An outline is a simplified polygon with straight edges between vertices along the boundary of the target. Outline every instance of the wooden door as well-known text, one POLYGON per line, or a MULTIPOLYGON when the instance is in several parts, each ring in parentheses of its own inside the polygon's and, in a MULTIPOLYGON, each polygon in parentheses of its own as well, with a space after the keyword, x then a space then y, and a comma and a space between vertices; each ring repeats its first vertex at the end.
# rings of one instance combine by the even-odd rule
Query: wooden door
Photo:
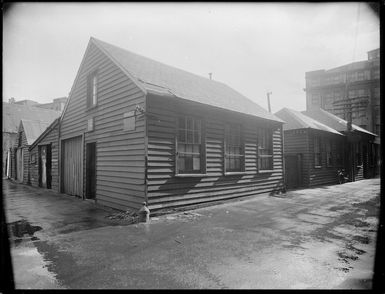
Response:
POLYGON ((285 176, 286 188, 289 189, 297 188, 301 186, 302 184, 302 179, 301 181, 302 173, 302 158, 301 154, 298 154, 294 155, 286 155, 285 158, 285 176))
POLYGON ((86 146, 86 198, 89 199, 94 199, 96 194, 96 143, 88 143, 86 146))
POLYGON ((23 150, 22 148, 18 148, 16 154, 17 172, 16 178, 18 182, 23 182, 24 163, 23 156, 24 158, 23 150))
POLYGON ((62 141, 62 153, 61 151, 62 159, 62 192, 70 195, 81 196, 83 195, 82 176, 82 136, 73 138, 62 141))
POLYGON ((47 189, 51 189, 52 173, 51 175, 52 159, 51 144, 47 145, 46 146, 46 185, 47 189))
POLYGON ((46 145, 42 145, 44 146, 39 146, 39 186, 45 188, 47 187, 46 174, 46 145))

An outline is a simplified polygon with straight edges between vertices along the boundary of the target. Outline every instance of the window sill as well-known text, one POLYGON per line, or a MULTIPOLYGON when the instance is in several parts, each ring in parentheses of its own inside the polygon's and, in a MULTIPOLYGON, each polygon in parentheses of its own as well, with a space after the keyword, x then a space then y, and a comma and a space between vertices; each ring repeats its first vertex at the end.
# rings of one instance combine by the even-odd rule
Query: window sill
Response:
POLYGON ((234 175, 244 175, 248 173, 246 172, 225 172, 224 174, 225 176, 234 175))
POLYGON ((185 178, 188 177, 206 177, 209 175, 205 174, 176 174, 175 177, 185 178))
POLYGON ((275 171, 273 170, 260 170, 258 171, 259 175, 261 173, 271 173, 275 171))

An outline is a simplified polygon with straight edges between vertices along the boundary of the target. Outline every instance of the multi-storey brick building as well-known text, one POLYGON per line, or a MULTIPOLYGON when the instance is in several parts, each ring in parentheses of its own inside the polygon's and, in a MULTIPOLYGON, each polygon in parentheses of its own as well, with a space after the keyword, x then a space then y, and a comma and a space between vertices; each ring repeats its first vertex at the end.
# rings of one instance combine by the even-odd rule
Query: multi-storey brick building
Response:
POLYGON ((320 107, 348 121, 349 109, 351 109, 352 123, 376 134, 380 136, 380 53, 379 48, 368 52, 368 59, 363 61, 356 62, 327 70, 321 70, 306 72, 306 108, 309 110, 320 107))

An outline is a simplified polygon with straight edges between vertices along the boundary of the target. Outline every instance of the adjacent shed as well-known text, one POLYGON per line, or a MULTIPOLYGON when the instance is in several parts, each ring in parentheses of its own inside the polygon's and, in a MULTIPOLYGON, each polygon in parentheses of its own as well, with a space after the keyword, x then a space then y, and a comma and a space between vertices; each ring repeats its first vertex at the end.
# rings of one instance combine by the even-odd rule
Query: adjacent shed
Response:
POLYGON ((350 130, 348 130, 347 121, 340 118, 320 108, 319 108, 301 112, 304 114, 338 131, 346 136, 346 149, 347 159, 345 167, 349 175, 350 180, 353 181, 360 180, 364 178, 370 178, 375 176, 375 172, 377 168, 377 156, 375 140, 377 135, 366 130, 356 125, 352 124, 350 130))
POLYGON ((59 163, 58 158, 59 148, 59 125, 60 119, 58 118, 53 121, 37 139, 33 143, 29 148, 30 158, 30 163, 29 167, 30 173, 30 181, 31 185, 54 190, 54 191, 59 192, 59 163))
POLYGON ((15 159, 18 142, 18 133, 21 119, 32 120, 39 120, 49 122, 51 122, 60 116, 60 112, 49 109, 44 109, 20 104, 3 102, 3 118, 2 122, 3 140, 3 175, 14 179, 16 175, 16 159, 15 159))
POLYGON ((95 39, 91 38, 81 64, 60 123, 60 191, 80 197, 94 199, 99 203, 119 209, 138 208, 144 200, 153 210, 259 194, 280 192, 284 188, 283 173, 282 121, 233 89, 222 83, 192 74, 95 39))
POLYGON ((342 168, 346 163, 344 149, 346 138, 341 133, 297 111, 288 108, 284 108, 274 114, 285 122, 284 127, 284 137, 285 175, 285 182, 287 188, 309 187, 318 185, 338 183, 337 171, 342 168))
POLYGON ((48 127, 49 124, 50 123, 36 120, 29 120, 21 119, 19 127, 17 141, 17 145, 15 157, 15 165, 16 167, 15 172, 11 177, 21 183, 29 184, 30 182, 29 162, 30 162, 29 146, 35 141, 44 130, 48 127))

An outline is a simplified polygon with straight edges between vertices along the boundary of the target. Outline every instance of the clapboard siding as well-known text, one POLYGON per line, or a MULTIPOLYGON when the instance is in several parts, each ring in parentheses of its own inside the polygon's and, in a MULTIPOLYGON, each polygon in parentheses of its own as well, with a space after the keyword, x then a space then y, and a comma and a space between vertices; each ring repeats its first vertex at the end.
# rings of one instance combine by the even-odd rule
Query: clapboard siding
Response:
POLYGON ((327 161, 326 153, 326 149, 325 144, 327 140, 332 140, 330 141, 338 143, 336 144, 332 144, 332 154, 335 155, 337 150, 333 149, 337 145, 344 144, 344 138, 341 136, 313 130, 309 132, 309 141, 310 159, 311 157, 309 171, 310 169, 309 180, 309 186, 313 186, 329 184, 337 184, 338 180, 337 171, 342 167, 339 167, 334 164, 334 162, 332 166, 327 166, 326 159, 327 161), (320 136, 321 142, 321 167, 315 167, 314 158, 314 136, 320 136))
POLYGON ((208 107, 167 98, 149 95, 147 105, 150 116, 148 120, 148 202, 152 210, 169 207, 194 204, 206 202, 279 191, 283 188, 283 169, 281 143, 281 128, 280 124, 275 123, 273 136, 274 168, 273 172, 265 173, 257 173, 257 139, 256 128, 261 127, 272 126, 272 124, 246 116, 208 107), (176 119, 179 114, 195 115, 202 118, 205 124, 206 158, 206 174, 201 177, 175 177, 175 135, 176 119), (245 173, 240 175, 224 175, 223 157, 225 125, 228 123, 241 123, 244 129, 243 135, 245 146, 245 173))
POLYGON ((300 129, 296 130, 290 130, 284 131, 284 152, 285 156, 288 155, 296 155, 301 154, 301 164, 302 162, 301 171, 301 186, 305 187, 309 186, 309 169, 311 164, 310 161, 311 159, 309 151, 309 135, 307 129, 300 129))
POLYGON ((30 178, 32 186, 39 186, 39 158, 38 154, 39 146, 44 145, 51 145, 51 189, 54 191, 59 192, 59 164, 58 166, 59 158, 59 137, 58 139, 59 124, 55 122, 53 128, 48 131, 43 137, 39 138, 39 141, 34 143, 36 143, 30 151, 31 156, 33 154, 36 160, 33 164, 31 161, 29 166, 30 172, 30 178))
MULTIPOLYGON (((23 124, 20 124, 17 137, 17 149, 21 149, 23 153, 23 172, 22 179, 17 179, 17 181, 25 184, 29 184, 30 183, 29 178, 30 177, 29 170, 29 152, 28 147, 29 147, 28 143, 24 129, 23 124)), ((16 178, 17 178, 16 172, 15 174, 16 178)), ((18 160, 20 159, 15 159, 18 160)))
POLYGON ((61 137, 66 138, 82 135, 84 136, 83 155, 83 193, 85 193, 86 157, 86 144, 96 142, 96 201, 101 204, 124 210, 128 208, 138 208, 145 199, 145 121, 143 116, 136 116, 136 126, 134 131, 123 131, 123 117, 124 113, 135 110, 136 106, 145 107, 145 95, 127 76, 121 69, 117 66, 101 51, 95 45, 91 43, 84 58, 78 77, 73 87, 68 105, 61 124, 61 137), (87 75, 97 69, 98 75, 98 99, 96 107, 88 110, 86 106, 87 84, 87 75), (87 131, 87 122, 89 118, 94 118, 94 131, 87 131))

